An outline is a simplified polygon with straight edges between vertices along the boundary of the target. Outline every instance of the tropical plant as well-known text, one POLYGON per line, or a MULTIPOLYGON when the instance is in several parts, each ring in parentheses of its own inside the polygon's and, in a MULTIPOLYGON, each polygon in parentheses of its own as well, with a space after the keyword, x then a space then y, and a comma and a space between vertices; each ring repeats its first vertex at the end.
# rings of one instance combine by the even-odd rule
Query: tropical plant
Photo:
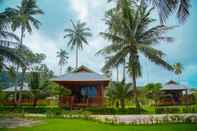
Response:
POLYGON ((150 83, 144 86, 144 92, 146 97, 153 100, 155 105, 156 106, 157 106, 160 98, 161 93, 160 88, 161 90, 162 86, 160 83, 150 83))
MULTIPOLYGON (((180 23, 184 23, 187 19, 187 18, 190 14, 189 10, 191 6, 190 3, 192 2, 189 0, 139 0, 129 0, 129 2, 131 2, 136 5, 140 3, 141 2, 147 5, 150 5, 157 9, 158 14, 160 18, 161 23, 164 23, 169 16, 174 13, 176 13, 178 19, 180 23)), ((121 9, 121 6, 124 6, 124 1, 126 0, 118 0, 117 3, 117 9, 121 9)), ((115 0, 108 0, 109 2, 115 0)))
MULTIPOLYGON (((51 82, 48 80, 53 77, 53 73, 51 73, 51 72, 45 64, 41 64, 41 63, 37 65, 36 65, 31 68, 31 72, 29 78, 29 84, 31 91, 31 92, 33 99, 33 106, 36 106, 37 104, 38 99, 43 99, 51 95, 52 93, 52 91, 50 87, 51 87, 51 82)), ((39 59, 40 59, 40 57, 36 57, 39 59)), ((38 55, 36 56, 40 56, 42 55, 38 55)))
POLYGON ((70 28, 67 28, 64 30, 66 34, 65 34, 64 38, 69 38, 69 41, 67 45, 68 46, 72 49, 76 48, 76 68, 78 68, 78 53, 80 49, 81 51, 84 47, 84 44, 88 45, 88 43, 87 38, 92 36, 91 32, 90 34, 90 29, 87 27, 85 22, 81 22, 79 21, 75 24, 71 19, 72 26, 74 27, 70 28))
POLYGON ((178 62, 179 63, 177 63, 173 65, 174 69, 174 73, 178 76, 179 76, 179 82, 180 80, 180 75, 181 75, 184 68, 183 68, 182 64, 178 62))
POLYGON ((121 108, 124 109, 125 107, 125 99, 129 98, 132 90, 131 85, 132 84, 126 84, 122 82, 112 82, 110 85, 109 89, 108 90, 107 96, 110 98, 112 99, 110 100, 115 100, 115 99, 119 100, 121 108))
POLYGON ((102 54, 107 54, 112 56, 104 66, 103 68, 114 68, 117 64, 121 63, 122 59, 128 59, 127 68, 130 77, 132 77, 133 89, 136 106, 140 112, 140 104, 138 100, 136 82, 136 78, 141 76, 141 67, 139 58, 140 54, 144 55, 147 58, 154 63, 163 67, 168 70, 173 71, 173 67, 169 64, 163 59, 165 55, 162 51, 155 48, 153 46, 163 40, 164 41, 170 42, 174 39, 165 35, 165 32, 173 28, 174 27, 168 27, 164 25, 160 25, 152 27, 149 25, 155 20, 150 18, 150 16, 152 9, 148 9, 144 4, 140 4, 137 8, 133 8, 131 4, 126 0, 125 0, 124 7, 121 12, 114 11, 114 9, 107 12, 105 20, 108 26, 108 32, 102 32, 101 35, 106 39, 112 42, 112 44, 107 46, 103 49, 98 52, 102 54))
POLYGON ((69 59, 68 54, 65 50, 59 49, 61 50, 57 52, 57 57, 59 58, 59 62, 58 63, 60 67, 60 74, 62 74, 62 69, 63 67, 67 62, 68 57, 69 59))
POLYGON ((73 67, 69 66, 68 65, 66 72, 66 73, 70 73, 75 69, 73 67))
POLYGON ((37 104, 37 102, 39 98, 43 98, 47 96, 48 94, 47 85, 47 81, 42 81, 39 73, 37 72, 32 72, 31 75, 30 84, 29 84, 31 91, 31 93, 33 97, 33 106, 36 106, 37 104))

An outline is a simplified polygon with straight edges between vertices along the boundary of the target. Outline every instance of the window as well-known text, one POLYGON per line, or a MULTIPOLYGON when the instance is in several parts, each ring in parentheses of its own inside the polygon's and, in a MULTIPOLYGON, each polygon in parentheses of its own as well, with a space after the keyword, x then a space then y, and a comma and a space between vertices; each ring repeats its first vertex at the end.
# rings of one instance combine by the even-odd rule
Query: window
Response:
POLYGON ((91 86, 87 87, 82 87, 81 90, 81 94, 82 96, 95 97, 97 93, 96 88, 97 87, 91 86))

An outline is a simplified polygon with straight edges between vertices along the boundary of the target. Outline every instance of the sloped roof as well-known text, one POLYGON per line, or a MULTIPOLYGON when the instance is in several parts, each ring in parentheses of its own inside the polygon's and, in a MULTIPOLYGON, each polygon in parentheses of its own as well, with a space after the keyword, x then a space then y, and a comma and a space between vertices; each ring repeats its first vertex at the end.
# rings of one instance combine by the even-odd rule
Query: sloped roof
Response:
POLYGON ((181 85, 175 82, 174 83, 172 82, 167 82, 169 83, 165 84, 163 88, 160 89, 163 90, 186 90, 189 88, 184 85, 181 85))
POLYGON ((108 78, 93 71, 85 66, 80 66, 79 68, 70 73, 56 77, 57 78, 50 79, 53 81, 107 81, 111 80, 109 79, 108 78))
MULTIPOLYGON (((13 86, 8 88, 3 90, 5 92, 15 92, 15 87, 17 92, 18 91, 20 90, 20 86, 15 86, 17 87, 13 86)), ((30 88, 27 83, 24 83, 22 91, 26 92, 30 91, 30 88)))

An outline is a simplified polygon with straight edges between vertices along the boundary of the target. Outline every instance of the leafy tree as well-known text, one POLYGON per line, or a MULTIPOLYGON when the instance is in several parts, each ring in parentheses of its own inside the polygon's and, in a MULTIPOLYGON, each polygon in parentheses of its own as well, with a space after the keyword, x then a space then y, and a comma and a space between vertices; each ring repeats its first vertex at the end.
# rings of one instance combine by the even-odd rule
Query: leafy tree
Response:
POLYGON ((165 35, 165 32, 173 28, 174 27, 168 27, 164 25, 160 25, 151 27, 152 22, 156 20, 150 18, 150 16, 152 9, 148 10, 146 6, 142 4, 137 8, 133 8, 133 6, 127 1, 129 0, 125 0, 124 7, 122 7, 122 11, 118 12, 113 9, 107 12, 105 21, 108 26, 108 32, 102 32, 101 35, 106 39, 112 42, 112 44, 107 46, 103 49, 99 51, 102 54, 107 54, 111 56, 111 57, 108 61, 104 66, 106 69, 115 67, 117 64, 121 63, 122 59, 127 59, 128 63, 127 64, 127 70, 130 77, 132 77, 133 89, 136 106, 140 112, 140 105, 137 94, 136 78, 142 76, 141 70, 141 66, 139 57, 141 53, 152 62, 163 67, 168 70, 173 71, 173 67, 164 60, 165 55, 162 51, 155 48, 152 46, 160 43, 160 41, 165 41, 170 42, 174 39, 165 35))
POLYGON ((83 49, 84 48, 84 44, 88 44, 87 38, 92 36, 91 32, 90 34, 90 29, 87 27, 85 22, 78 21, 76 24, 71 21, 73 27, 71 28, 67 28, 64 30, 66 34, 65 34, 64 38, 69 38, 69 41, 67 45, 72 49, 76 48, 76 68, 78 68, 78 51, 83 49))
POLYGON ((68 54, 65 50, 59 49, 61 50, 57 52, 57 57, 59 58, 59 62, 58 63, 60 67, 60 74, 62 74, 62 68, 67 62, 68 57, 69 59, 68 54))
POLYGON ((118 99, 120 103, 121 108, 124 109, 125 107, 125 99, 129 98, 132 90, 131 85, 132 84, 126 84, 122 82, 112 82, 110 85, 109 89, 108 90, 107 96, 113 101, 115 100, 113 99, 118 99))

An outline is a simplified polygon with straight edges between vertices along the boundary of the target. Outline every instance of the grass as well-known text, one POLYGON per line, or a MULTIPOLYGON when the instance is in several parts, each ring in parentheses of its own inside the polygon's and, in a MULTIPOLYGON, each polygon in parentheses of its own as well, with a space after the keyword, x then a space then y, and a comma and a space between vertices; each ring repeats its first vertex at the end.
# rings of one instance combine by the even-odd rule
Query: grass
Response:
POLYGON ((197 124, 174 124, 158 125, 140 126, 119 126, 115 125, 103 124, 91 121, 82 120, 60 119, 45 119, 47 120, 43 120, 43 123, 39 125, 31 127, 23 127, 11 129, 0 129, 0 131, 196 131, 197 129, 197 124))

